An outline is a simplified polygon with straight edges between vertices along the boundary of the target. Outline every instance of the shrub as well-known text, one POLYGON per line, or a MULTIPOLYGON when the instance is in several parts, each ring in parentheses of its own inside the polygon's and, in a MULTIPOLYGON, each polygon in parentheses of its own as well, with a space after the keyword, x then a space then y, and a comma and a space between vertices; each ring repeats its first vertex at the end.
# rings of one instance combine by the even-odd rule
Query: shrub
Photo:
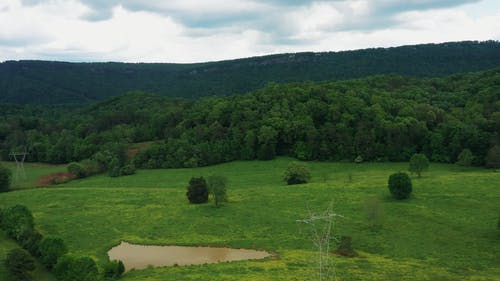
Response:
POLYGON ((335 252, 340 255, 350 257, 356 256, 357 254, 354 250, 352 246, 352 237, 348 236, 342 236, 339 243, 337 248, 335 252))
POLYGON ((197 204, 202 203, 206 203, 208 200, 208 193, 207 184, 204 178, 202 177, 198 177, 200 178, 193 177, 189 182, 189 184, 188 189, 186 194, 190 203, 194 203, 197 204))
POLYGON ((12 278, 11 280, 17 280, 21 281, 28 280, 32 280, 31 276, 30 276, 29 272, 35 270, 35 262, 33 258, 29 253, 21 249, 17 248, 12 250, 8 253, 5 261, 5 265, 12 278))
POLYGON ((99 163, 95 160, 89 159, 85 159, 81 161, 81 166, 83 167, 86 177, 97 174, 101 172, 99 163))
POLYGON ((1 165, 0 166, 0 192, 5 192, 9 190, 11 185, 12 176, 12 172, 7 168, 1 165))
POLYGON ((116 279, 120 278, 123 273, 126 270, 122 261, 117 261, 115 260, 105 264, 104 267, 104 277, 107 279, 116 279))
POLYGON ((412 185, 410 177, 405 173, 399 172, 394 174, 393 174, 389 177, 388 186, 391 193, 396 199, 404 199, 409 197, 412 191, 412 185))
POLYGON ((57 262, 59 258, 66 254, 68 251, 66 246, 63 240, 59 238, 45 238, 41 241, 39 249, 41 260, 44 265, 49 269, 53 268, 57 262))
POLYGON ((86 175, 84 167, 78 163, 74 162, 71 162, 67 167, 67 169, 68 173, 73 175, 77 178, 84 178, 86 175))
POLYGON ((209 177, 208 180, 209 193, 213 195, 215 207, 219 207, 222 202, 227 202, 227 197, 226 188, 227 180, 225 177, 221 176, 214 175, 209 177))
POLYGON ((120 168, 119 172, 121 176, 130 175, 135 174, 136 170, 134 165, 132 164, 128 164, 120 168))
POLYGON ((108 172, 110 177, 116 177, 120 176, 120 167, 119 162, 117 158, 113 158, 109 165, 109 170, 108 172))
POLYGON ((21 205, 16 205, 5 209, 2 213, 2 227, 6 232, 8 236, 18 241, 19 241, 21 234, 27 231, 33 231, 34 227, 34 220, 32 214, 29 209, 25 206, 21 205))
POLYGON ((421 173, 429 168, 429 161, 427 157, 423 154, 415 154, 410 158, 409 168, 408 170, 413 173, 416 173, 418 177, 421 177, 421 173))
POLYGON ((468 149, 463 149, 461 153, 458 155, 456 164, 460 166, 468 167, 471 166, 473 159, 474 158, 472 152, 468 149))
POLYGON ((54 272, 58 280, 59 281, 95 281, 99 280, 98 270, 95 262, 92 258, 88 257, 75 257, 68 255, 63 255, 58 261, 54 268, 54 272))
POLYGON ((310 171, 308 167, 303 163, 295 162, 290 162, 284 174, 283 179, 289 185, 307 183, 311 178, 310 171))
POLYGON ((43 237, 38 231, 34 230, 35 229, 29 230, 28 229, 21 233, 21 234, 18 241, 21 246, 28 251, 34 256, 38 256, 40 255, 39 251, 39 247, 40 243, 43 238, 43 237))
POLYGON ((500 146, 496 145, 489 149, 486 157, 485 160, 486 167, 495 169, 500 168, 500 146))

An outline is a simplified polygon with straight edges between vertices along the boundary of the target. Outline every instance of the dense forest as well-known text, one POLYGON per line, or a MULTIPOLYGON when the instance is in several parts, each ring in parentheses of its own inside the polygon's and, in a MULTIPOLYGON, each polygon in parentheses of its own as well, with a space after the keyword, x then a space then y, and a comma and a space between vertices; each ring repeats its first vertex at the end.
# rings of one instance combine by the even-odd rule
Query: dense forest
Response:
POLYGON ((457 73, 483 70, 500 66, 500 42, 494 41, 484 42, 460 42, 437 44, 431 44, 337 52, 282 54, 226 61, 190 64, 174 64, 158 63, 154 64, 136 63, 78 63, 35 61, 9 61, 0 63, 0 102, 42 104, 81 103, 95 102, 130 91, 141 91, 172 97, 194 98, 217 95, 221 96, 257 90, 272 82, 282 83, 312 81, 328 81, 358 78, 378 74, 392 74, 421 77, 440 77, 457 73))
POLYGON ((93 104, 77 107, 60 106, 3 104, 0 119, 0 155, 6 160, 10 151, 29 151, 28 160, 52 163, 66 163, 90 158, 104 165, 127 165, 130 160, 127 151, 133 143, 143 143, 133 161, 136 166, 146 168, 203 166, 240 159, 271 159, 278 155, 288 155, 304 160, 320 160, 351 161, 359 156, 368 161, 406 161, 415 153, 425 153, 432 161, 454 163, 464 148, 473 152, 473 165, 484 165, 487 152, 500 143, 500 68, 485 71, 454 75, 442 78, 420 78, 391 75, 380 75, 343 81, 282 83, 270 83, 258 90, 242 95, 207 97, 196 100, 165 97, 141 92, 132 92, 93 104))

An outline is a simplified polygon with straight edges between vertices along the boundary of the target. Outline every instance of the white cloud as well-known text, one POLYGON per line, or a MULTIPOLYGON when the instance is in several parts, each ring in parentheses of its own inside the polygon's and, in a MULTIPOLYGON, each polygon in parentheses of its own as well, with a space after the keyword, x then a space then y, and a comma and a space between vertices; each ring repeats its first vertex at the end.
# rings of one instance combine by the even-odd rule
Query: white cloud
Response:
POLYGON ((314 51, 326 51, 447 41, 500 39, 500 3, 490 0, 458 6, 447 0, 446 8, 435 8, 431 1, 415 1, 411 10, 401 9, 401 1, 389 0, 376 2, 365 0, 321 1, 306 3, 296 0, 294 5, 277 4, 273 5, 258 1, 237 0, 231 2, 212 0, 157 1, 119 0, 84 2, 76 0, 31 0, 31 5, 23 5, 20 0, 1 0, 0 5, 0 61, 11 59, 44 59, 77 61, 192 62, 227 59, 283 52, 314 51), (108 3, 109 16, 99 21, 91 21, 86 18, 97 10, 97 3, 108 3), (392 12, 379 10, 389 6, 393 8, 392 12))

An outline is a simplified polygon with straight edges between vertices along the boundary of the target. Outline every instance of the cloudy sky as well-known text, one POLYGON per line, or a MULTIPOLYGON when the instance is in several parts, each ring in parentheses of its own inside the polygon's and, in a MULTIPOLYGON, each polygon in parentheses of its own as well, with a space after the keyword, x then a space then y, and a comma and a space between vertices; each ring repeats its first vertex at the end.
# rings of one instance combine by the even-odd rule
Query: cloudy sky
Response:
POLYGON ((192 62, 209 61, 287 52, 314 51, 332 51, 426 43, 469 40, 500 40, 500 0, 342 0, 320 1, 292 0, 77 0, 0 0, 0 61, 26 59, 77 61, 175 62, 192 62))

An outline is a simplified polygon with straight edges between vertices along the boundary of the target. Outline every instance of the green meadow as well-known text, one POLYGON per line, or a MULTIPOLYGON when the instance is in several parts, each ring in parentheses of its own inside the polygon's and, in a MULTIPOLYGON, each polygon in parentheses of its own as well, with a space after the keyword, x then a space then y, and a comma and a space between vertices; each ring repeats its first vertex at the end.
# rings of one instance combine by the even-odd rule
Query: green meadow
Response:
MULTIPOLYGON (((409 200, 397 201, 391 198, 387 186, 387 178, 394 172, 407 170, 408 163, 308 163, 312 173, 312 181, 307 184, 288 186, 280 179, 291 158, 279 158, 271 161, 240 161, 202 168, 139 170, 135 175, 113 178, 103 175, 77 180, 55 187, 22 189, 0 195, 0 207, 4 208, 15 204, 25 204, 33 213, 36 225, 41 234, 63 237, 72 253, 93 257, 100 264, 107 260, 107 250, 123 241, 144 244, 167 245, 210 245, 268 250, 276 255, 263 261, 244 261, 205 265, 151 268, 127 272, 121 280, 127 281, 138 280, 158 281, 163 280, 309 280, 316 270, 316 255, 308 226, 297 222, 313 213, 323 212, 331 203, 335 212, 345 217, 336 219, 335 234, 350 236, 359 257, 334 256, 337 280, 500 280, 500 230, 496 228, 500 213, 500 172, 478 168, 459 168, 453 165, 433 163, 420 179, 412 175, 413 193, 409 200), (228 190, 229 202, 219 208, 214 207, 211 200, 206 204, 196 205, 189 204, 185 194, 189 179, 194 176, 208 176, 212 174, 222 175, 228 178, 228 190), (383 212, 381 227, 371 228, 367 218, 366 201, 378 199, 383 212)), ((6 252, 16 244, 0 234, 0 259, 4 258, 6 252)), ((34 178, 44 173, 35 166, 27 169, 28 179, 26 187, 33 187, 34 178)), ((44 272, 37 272, 37 280, 54 280, 44 272)), ((40 166, 42 170, 60 171, 61 167, 40 166)), ((5 276, 3 263, 0 267, 0 279, 5 276)))

